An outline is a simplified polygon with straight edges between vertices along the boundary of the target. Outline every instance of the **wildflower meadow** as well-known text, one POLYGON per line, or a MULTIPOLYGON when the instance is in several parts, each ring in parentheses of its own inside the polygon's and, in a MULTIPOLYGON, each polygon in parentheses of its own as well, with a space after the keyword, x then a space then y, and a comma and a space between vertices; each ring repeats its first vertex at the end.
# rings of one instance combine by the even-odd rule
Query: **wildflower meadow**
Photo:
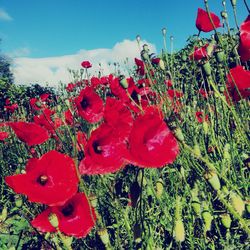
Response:
POLYGON ((74 71, 74 80, 66 85, 61 85, 59 89, 21 86, 10 83, 5 77, 0 78, 0 169, 1 173, 0 230, 0 250, 36 249, 145 249, 149 250, 176 249, 247 249, 249 245, 249 229, 250 208, 249 185, 250 149, 249 137, 250 55, 250 13, 243 23, 238 24, 236 14, 236 0, 230 0, 235 16, 235 27, 229 27, 225 1, 221 1, 221 15, 213 13, 213 7, 205 0, 203 6, 197 10, 195 22, 197 33, 188 39, 184 48, 176 52, 167 50, 168 37, 167 28, 162 28, 163 48, 157 56, 151 52, 147 44, 143 44, 140 35, 136 37, 141 58, 134 58, 134 66, 129 69, 127 75, 114 72, 108 75, 93 75, 89 72, 93 63, 84 57, 79 63, 79 70, 74 71))

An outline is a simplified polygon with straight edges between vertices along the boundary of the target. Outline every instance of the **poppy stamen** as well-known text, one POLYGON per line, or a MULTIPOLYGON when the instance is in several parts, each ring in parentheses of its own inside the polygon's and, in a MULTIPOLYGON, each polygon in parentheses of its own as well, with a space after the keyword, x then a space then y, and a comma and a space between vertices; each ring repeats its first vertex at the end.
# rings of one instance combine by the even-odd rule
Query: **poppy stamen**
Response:
POLYGON ((80 103, 82 108, 85 109, 89 106, 89 101, 85 98, 83 98, 81 102, 82 103, 80 103))
POLYGON ((41 175, 37 178, 37 182, 43 186, 47 183, 48 179, 49 178, 45 175, 41 175))

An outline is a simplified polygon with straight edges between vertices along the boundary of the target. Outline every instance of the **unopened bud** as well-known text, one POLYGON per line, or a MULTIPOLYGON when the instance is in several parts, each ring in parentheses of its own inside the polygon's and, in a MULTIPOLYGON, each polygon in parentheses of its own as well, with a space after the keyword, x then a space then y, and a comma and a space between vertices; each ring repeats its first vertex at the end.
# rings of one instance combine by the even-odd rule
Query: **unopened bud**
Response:
POLYGON ((97 232, 100 237, 101 240, 104 245, 107 246, 110 242, 109 236, 108 232, 106 228, 101 228, 103 229, 98 230, 98 232, 97 232))
POLYGON ((136 38, 137 42, 139 43, 141 39, 140 35, 137 35, 136 38))
POLYGON ((178 140, 183 142, 184 140, 184 136, 181 129, 180 128, 176 128, 174 131, 174 133, 176 137, 178 140))
POLYGON ((201 151, 199 146, 197 143, 194 145, 193 152, 195 155, 195 156, 200 157, 201 155, 201 151))
POLYGON ((202 216, 204 223, 205 228, 205 232, 206 232, 211 230, 212 220, 213 222, 213 217, 209 211, 207 210, 206 210, 202 212, 202 216))
POLYGON ((231 3, 233 7, 235 7, 237 2, 236 0, 231 0, 231 3))
POLYGON ((89 195, 89 200, 91 204, 92 207, 95 208, 97 207, 97 204, 98 200, 96 195, 92 194, 89 195))
POLYGON ((162 35, 165 36, 166 36, 167 31, 165 27, 163 28, 162 29, 162 35))
POLYGON ((6 207, 4 206, 2 210, 2 212, 0 216, 0 222, 2 222, 6 220, 8 213, 8 211, 6 207))
POLYGON ((22 208, 23 202, 22 197, 19 195, 15 195, 14 199, 15 197, 15 203, 16 207, 20 208, 21 206, 22 208))
POLYGON ((225 214, 220 215, 222 225, 227 229, 230 229, 232 220, 229 214, 225 213, 225 214))
POLYGON ((230 195, 230 201, 233 207, 237 212, 241 217, 245 209, 245 204, 244 202, 239 195, 233 192, 230 195))
POLYGON ((215 55, 216 59, 218 63, 223 63, 223 62, 225 59, 225 55, 223 50, 220 50, 216 52, 215 55))
POLYGON ((163 181, 160 177, 156 183, 156 197, 159 198, 161 197, 164 189, 163 182, 163 181))
POLYGON ((182 220, 178 220, 176 221, 175 222, 174 235, 177 242, 183 242, 185 239, 185 230, 184 225, 182 220))
POLYGON ((230 148, 230 144, 228 143, 226 143, 223 150, 223 156, 226 161, 230 161, 231 160, 231 156, 229 152, 230 148))
POLYGON ((204 121, 203 121, 202 125, 203 125, 204 134, 207 135, 209 130, 208 122, 204 121))
POLYGON ((212 71, 211 70, 211 66, 209 62, 207 61, 206 63, 202 64, 202 68, 206 76, 211 76, 212 71))
POLYGON ((216 172, 212 171, 210 171, 206 173, 205 176, 205 177, 210 184, 213 188, 213 189, 217 191, 220 190, 221 186, 219 178, 216 172))
POLYGON ((122 74, 119 78, 119 82, 121 86, 125 89, 127 89, 129 85, 128 86, 128 82, 125 76, 123 75, 122 74))
POLYGON ((226 11, 221 11, 221 16, 223 19, 227 19, 228 17, 228 15, 226 11))
POLYGON ((49 219, 48 217, 50 223, 54 228, 58 228, 59 223, 57 215, 53 213, 50 213, 49 215, 49 219))

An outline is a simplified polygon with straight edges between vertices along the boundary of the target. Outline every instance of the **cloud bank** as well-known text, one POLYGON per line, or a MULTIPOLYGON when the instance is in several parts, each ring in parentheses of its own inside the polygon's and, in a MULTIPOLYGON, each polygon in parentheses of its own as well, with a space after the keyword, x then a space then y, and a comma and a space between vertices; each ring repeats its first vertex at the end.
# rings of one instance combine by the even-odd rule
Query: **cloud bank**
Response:
POLYGON ((4 10, 4 9, 0 8, 0 20, 5 21, 10 21, 14 19, 4 10))
MULTIPOLYGON (((132 68, 134 64, 134 57, 140 57, 140 51, 136 41, 124 40, 115 44, 113 48, 109 49, 105 48, 101 48, 92 50, 79 50, 76 54, 54 57, 40 58, 18 57, 13 58, 13 66, 12 70, 15 78, 15 83, 20 84, 39 83, 40 85, 57 86, 59 82, 68 83, 72 81, 72 77, 67 69, 78 70, 81 68, 81 62, 87 60, 91 62, 93 66, 90 71, 91 74, 97 74, 101 70, 102 74, 106 75, 115 71, 114 63, 118 63, 121 65, 120 69, 122 74, 128 74, 125 68, 132 68), (125 60, 126 64, 124 65, 125 60)), ((147 43, 152 53, 156 52, 155 46, 145 41, 141 41, 141 44, 147 43)))

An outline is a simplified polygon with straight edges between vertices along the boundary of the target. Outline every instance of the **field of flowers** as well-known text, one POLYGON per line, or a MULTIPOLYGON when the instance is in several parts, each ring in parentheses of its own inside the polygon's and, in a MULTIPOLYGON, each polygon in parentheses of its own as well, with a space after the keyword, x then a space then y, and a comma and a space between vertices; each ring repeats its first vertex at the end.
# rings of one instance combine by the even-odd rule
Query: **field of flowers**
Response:
MULTIPOLYGON (((152 54, 146 44, 142 44, 139 35, 137 41, 141 51, 141 58, 135 58, 135 66, 128 76, 117 74, 93 76, 89 74, 90 62, 86 60, 78 63, 82 67, 74 81, 56 91, 45 91, 33 97, 21 98, 7 91, 3 98, 4 108, 0 112, 0 169, 1 173, 0 228, 0 249, 159 249, 248 249, 250 232, 249 225, 250 209, 249 186, 250 147, 249 138, 249 120, 250 73, 249 69, 250 49, 250 14, 238 28, 230 29, 226 10, 222 11, 220 17, 209 11, 209 4, 205 0, 205 9, 198 9, 196 21, 198 35, 190 37, 185 48, 176 53, 169 53, 166 49, 167 29, 162 29, 164 48, 159 56, 152 54), (211 38, 202 38, 203 33, 212 33, 211 38), (216 29, 223 26, 223 32, 219 33, 216 29)), ((236 1, 231 0, 232 8, 236 7, 236 1)), ((12 86, 4 85, 6 89, 12 86)))

